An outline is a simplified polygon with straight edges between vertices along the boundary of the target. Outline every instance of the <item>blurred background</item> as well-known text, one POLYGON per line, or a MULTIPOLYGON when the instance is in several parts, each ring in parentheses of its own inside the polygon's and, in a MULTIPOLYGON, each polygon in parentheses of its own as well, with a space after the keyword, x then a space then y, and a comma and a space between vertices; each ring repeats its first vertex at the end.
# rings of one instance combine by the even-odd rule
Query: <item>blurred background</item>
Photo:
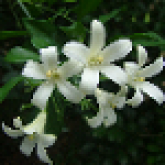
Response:
MULTIPOLYGON (((124 61, 136 61, 136 45, 140 44, 146 47, 149 58, 147 64, 151 63, 160 55, 165 56, 165 0, 118 0, 114 1, 102 0, 21 0, 14 1, 10 0, 5 1, 0 1, 0 99, 0 121, 12 126, 12 121, 14 117, 21 115, 25 122, 29 120, 33 116, 34 108, 29 103, 33 93, 34 89, 38 83, 28 79, 24 80, 21 77, 21 73, 25 60, 31 57, 36 59, 40 48, 50 45, 57 45, 60 52, 63 45, 68 41, 75 40, 89 44, 90 34, 90 22, 94 19, 100 20, 106 28, 106 34, 107 45, 111 42, 120 38, 130 38, 133 43, 133 49, 132 53, 122 60, 116 63, 122 66, 124 61)), ((50 156, 57 165, 83 165, 81 164, 97 165, 165 165, 165 105, 159 105, 152 99, 145 95, 145 102, 137 108, 132 108, 128 106, 121 110, 116 110, 118 119, 116 124, 108 128, 101 127, 91 130, 84 119, 86 115, 94 115, 94 109, 99 109, 94 98, 90 96, 79 105, 71 104, 58 95, 55 99, 58 104, 55 108, 60 110, 60 115, 55 114, 58 120, 54 123, 55 131, 58 137, 55 145, 49 148, 48 152, 50 156)), ((34 151, 30 157, 24 156, 19 150, 21 139, 13 140, 1 131, 0 140, 0 160, 2 165, 43 164, 38 159, 34 151)), ((150 81, 164 90, 165 88, 164 70, 150 81)), ((110 82, 101 81, 99 86, 109 91, 117 91, 119 88, 110 82)), ((67 59, 61 52, 59 60, 63 61, 67 59)), ((50 107, 54 106, 51 99, 50 100, 50 107)))

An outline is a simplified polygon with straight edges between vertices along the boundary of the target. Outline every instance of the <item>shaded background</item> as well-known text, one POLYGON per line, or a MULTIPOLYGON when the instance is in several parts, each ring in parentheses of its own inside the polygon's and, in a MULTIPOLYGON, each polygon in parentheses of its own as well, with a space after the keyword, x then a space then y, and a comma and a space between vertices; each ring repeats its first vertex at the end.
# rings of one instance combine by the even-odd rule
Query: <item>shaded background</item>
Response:
MULTIPOLYGON (((164 55, 165 49, 165 24, 164 20, 165 16, 165 1, 161 0, 154 1, 146 0, 133 1, 123 0, 110 1, 96 0, 80 0, 78 3, 76 0, 60 1, 51 0, 47 1, 41 0, 30 1, 30 0, 23 1, 30 14, 30 16, 23 11, 20 1, 15 1, 7 0, 0 3, 0 43, 0 87, 4 86, 5 84, 21 74, 21 72, 24 62, 13 61, 10 55, 6 61, 7 55, 14 46, 21 46, 35 52, 44 44, 50 44, 43 41, 52 33, 55 40, 54 42, 60 49, 65 42, 74 39, 84 42, 88 45, 90 22, 94 19, 98 19, 102 21, 106 27, 107 39, 107 44, 117 39, 124 37, 128 37, 132 39, 134 45, 141 44, 147 48, 149 56, 149 62, 153 62, 160 54, 164 55), (29 25, 33 25, 36 29, 28 29, 24 22, 25 18, 29 25), (35 41, 31 41, 32 34, 35 41), (48 26, 49 22, 52 26, 48 26), (36 43, 35 47, 32 43, 36 43)), ((90 129, 83 118, 87 115, 94 115, 94 109, 98 109, 96 101, 92 96, 88 98, 90 101, 86 101, 79 105, 74 105, 69 103, 60 96, 55 100, 59 103, 58 107, 61 111, 61 115, 57 116, 61 121, 55 123, 58 139, 53 147, 48 149, 49 154, 56 164, 62 165, 66 164, 113 165, 130 165, 134 164, 147 165, 165 165, 165 118, 164 105, 159 106, 150 98, 146 96, 145 101, 140 107, 133 109, 127 106, 122 111, 116 110, 118 117, 118 122, 113 126, 108 128, 100 127, 96 129, 90 129), (64 126, 70 131, 61 131, 64 126)), ((34 89, 31 89, 26 80, 16 83, 15 87, 2 99, 2 89, 0 95, 1 103, 0 120, 5 122, 8 125, 12 126, 12 119, 20 114, 26 122, 28 116, 33 114, 34 108, 28 105, 32 96, 34 89), (22 104, 28 108, 21 108, 22 104)), ((15 164, 42 164, 38 159, 35 153, 29 158, 20 153, 19 146, 21 139, 14 140, 7 136, 1 131, 0 140, 1 148, 0 159, 2 165, 15 164)), ((164 90, 165 83, 163 71, 151 81, 164 90)), ((119 88, 110 82, 101 81, 100 86, 109 91, 117 91, 119 88)), ((136 60, 136 50, 134 46, 133 52, 124 59, 116 64, 122 65, 123 60, 136 60)), ((66 59, 61 53, 60 59, 62 61, 66 59)), ((50 99, 50 106, 53 104, 50 99)))

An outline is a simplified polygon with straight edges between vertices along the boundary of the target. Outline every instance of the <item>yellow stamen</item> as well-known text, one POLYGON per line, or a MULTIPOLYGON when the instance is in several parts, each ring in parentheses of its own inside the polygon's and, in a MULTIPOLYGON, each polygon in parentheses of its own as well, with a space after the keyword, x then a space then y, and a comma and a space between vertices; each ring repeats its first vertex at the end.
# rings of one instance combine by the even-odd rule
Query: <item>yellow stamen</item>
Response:
POLYGON ((99 57, 90 57, 88 63, 88 65, 93 66, 100 65, 103 61, 103 57, 97 56, 99 57))
POLYGON ((51 78, 52 76, 52 71, 50 70, 48 70, 46 74, 47 77, 51 78))
POLYGON ((35 139, 34 138, 34 134, 30 134, 32 135, 28 135, 28 139, 31 140, 35 139))
POLYGON ((58 79, 60 76, 56 69, 52 70, 48 70, 46 74, 47 77, 49 78, 53 78, 58 79))
POLYGON ((103 57, 97 57, 97 61, 99 62, 100 65, 103 61, 103 57))
POLYGON ((109 103, 111 108, 114 109, 116 108, 116 105, 110 102, 109 103))
POLYGON ((138 77, 134 79, 136 80, 134 81, 140 81, 141 82, 145 81, 145 77, 138 77))
POLYGON ((145 79, 144 77, 140 77, 139 80, 140 81, 142 82, 146 80, 145 79))

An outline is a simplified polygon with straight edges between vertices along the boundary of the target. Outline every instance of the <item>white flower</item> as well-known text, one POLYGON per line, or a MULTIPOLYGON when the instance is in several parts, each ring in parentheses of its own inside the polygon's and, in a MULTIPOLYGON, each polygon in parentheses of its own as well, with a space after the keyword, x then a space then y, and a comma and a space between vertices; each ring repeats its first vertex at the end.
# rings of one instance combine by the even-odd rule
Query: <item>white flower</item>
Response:
POLYGON ((72 61, 68 61, 66 62, 61 66, 57 66, 58 61, 57 50, 55 46, 49 46, 48 48, 44 48, 40 50, 41 52, 41 58, 42 64, 32 61, 34 60, 29 60, 26 64, 23 70, 22 75, 26 76, 27 77, 31 77, 35 79, 40 79, 47 80, 42 83, 42 84, 36 91, 33 96, 32 103, 43 110, 46 106, 46 103, 52 92, 55 87, 56 83, 57 87, 62 94, 70 101, 77 103, 82 99, 82 95, 79 90, 75 87, 68 81, 66 81, 67 78, 80 72, 80 67, 77 62, 72 61))
POLYGON ((117 116, 114 110, 116 108, 122 109, 125 104, 126 99, 127 87, 123 86, 120 91, 115 95, 112 93, 107 92, 99 89, 97 88, 95 93, 96 95, 97 101, 99 105, 99 111, 96 116, 90 119, 87 118, 87 121, 89 125, 93 128, 95 128, 101 125, 101 123, 102 123, 107 127, 114 124, 117 120, 117 116))
POLYGON ((144 47, 143 47, 139 45, 137 48, 138 50, 138 64, 137 64, 133 62, 125 62, 125 69, 128 76, 128 81, 127 83, 134 88, 135 88, 136 92, 133 98, 129 100, 127 102, 133 106, 137 106, 143 101, 143 97, 142 92, 146 93, 147 94, 154 99, 160 104, 163 102, 163 92, 156 86, 148 81, 145 81, 146 79, 154 76, 163 70, 163 57, 160 57, 156 59, 154 63, 144 67, 145 62, 146 64, 147 56, 147 52, 144 47))
POLYGON ((27 125, 23 126, 21 121, 20 118, 13 119, 13 124, 16 129, 12 129, 4 124, 5 123, 2 123, 2 127, 5 133, 10 136, 10 137, 15 138, 22 136, 25 136, 23 140, 21 146, 20 144, 20 149, 25 155, 30 156, 30 155, 33 150, 36 144, 37 150, 37 154, 40 160, 46 163, 51 164, 52 162, 47 155, 46 152, 45 148, 46 148, 54 144, 56 138, 54 135, 50 134, 44 134, 44 128, 46 121, 46 112, 42 111, 42 112, 38 114, 38 115, 33 122, 27 125))
POLYGON ((132 44, 130 40, 128 39, 121 39, 111 44, 104 48, 105 44, 105 29, 102 23, 96 20, 93 20, 91 24, 90 48, 89 48, 83 44, 76 42, 70 42, 66 43, 63 49, 63 53, 70 58, 79 61, 77 62, 81 62, 84 67, 84 69, 81 77, 80 88, 85 91, 85 93, 89 94, 93 94, 99 82, 99 71, 105 75, 107 77, 111 79, 115 82, 121 85, 123 85, 124 84, 126 80, 126 76, 125 72, 121 69, 122 68, 109 63, 124 57, 132 50, 132 44))

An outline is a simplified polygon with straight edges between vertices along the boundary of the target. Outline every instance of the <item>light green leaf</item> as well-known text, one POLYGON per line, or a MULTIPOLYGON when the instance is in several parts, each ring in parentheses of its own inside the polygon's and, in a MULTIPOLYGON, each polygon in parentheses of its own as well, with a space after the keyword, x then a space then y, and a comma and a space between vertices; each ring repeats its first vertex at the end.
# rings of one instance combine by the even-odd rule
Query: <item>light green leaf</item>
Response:
POLYGON ((31 35, 32 37, 31 41, 33 45, 37 48, 42 48, 50 46, 54 46, 58 44, 55 43, 55 40, 57 40, 56 35, 56 33, 55 35, 57 29, 49 22, 51 21, 39 21, 31 19, 27 20, 28 19, 24 20, 25 27, 26 27, 28 31, 31 35))
POLYGON ((10 91, 17 83, 23 79, 22 77, 15 77, 13 78, 9 81, 2 87, 0 89, 0 103, 6 98, 10 91))
POLYGON ((65 27, 67 26, 61 26, 60 29, 66 33, 69 37, 77 39, 82 42, 83 42, 86 34, 87 29, 85 27, 81 22, 74 22, 71 26, 65 27))
POLYGON ((26 62, 26 60, 30 59, 37 60, 39 59, 39 55, 38 55, 35 53, 31 51, 21 47, 16 47, 12 49, 11 50, 7 55, 5 59, 9 62, 17 62, 15 63, 20 62, 26 62))

